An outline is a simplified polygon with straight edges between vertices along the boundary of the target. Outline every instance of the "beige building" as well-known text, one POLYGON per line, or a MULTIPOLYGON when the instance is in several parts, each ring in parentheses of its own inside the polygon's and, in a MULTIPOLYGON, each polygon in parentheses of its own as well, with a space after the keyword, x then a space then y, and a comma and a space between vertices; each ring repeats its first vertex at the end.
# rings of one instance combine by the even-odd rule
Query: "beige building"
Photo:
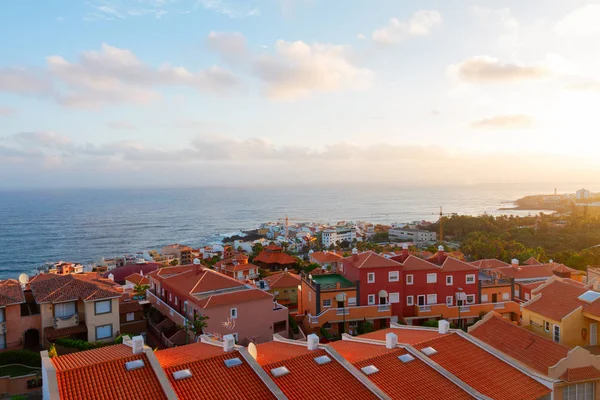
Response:
POLYGON ((191 247, 179 244, 174 244, 163 247, 160 253, 168 258, 174 258, 179 260, 180 265, 185 265, 192 264, 193 260, 193 250, 191 247))

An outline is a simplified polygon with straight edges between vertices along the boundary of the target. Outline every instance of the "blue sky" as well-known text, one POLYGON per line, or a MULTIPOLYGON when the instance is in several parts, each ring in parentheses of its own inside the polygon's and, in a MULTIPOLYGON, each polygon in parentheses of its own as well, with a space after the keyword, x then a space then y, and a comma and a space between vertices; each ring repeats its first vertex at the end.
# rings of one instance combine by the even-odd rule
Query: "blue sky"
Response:
POLYGON ((120 0, 56 1, 5 0, 0 5, 0 181, 6 187, 168 186, 173 185, 248 184, 264 176, 274 183, 361 181, 424 183, 458 183, 587 180, 597 175, 600 165, 595 154, 600 119, 595 106, 600 98, 600 59, 594 49, 599 39, 600 2, 590 1, 428 1, 349 1, 287 0, 257 1, 213 0, 120 0))

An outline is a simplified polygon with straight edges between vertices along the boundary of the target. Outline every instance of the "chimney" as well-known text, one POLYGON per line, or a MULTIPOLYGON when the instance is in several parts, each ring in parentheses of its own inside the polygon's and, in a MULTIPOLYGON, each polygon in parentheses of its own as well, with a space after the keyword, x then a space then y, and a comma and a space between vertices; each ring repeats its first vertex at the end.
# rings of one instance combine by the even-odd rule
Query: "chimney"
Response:
POLYGON ((519 260, 515 258, 516 259, 512 259, 511 263, 514 268, 518 268, 519 264, 519 260))
POLYGON ((312 351, 315 350, 317 350, 319 346, 319 337, 315 334, 311 334, 307 336, 308 349, 312 351))
POLYGON ((552 264, 553 262, 552 258, 551 260, 550 258, 549 263, 552 264))
POLYGON ((140 354, 143 352, 144 346, 144 340, 143 336, 139 335, 140 336, 134 336, 132 339, 132 344, 133 354, 140 354))
POLYGON ((235 340, 233 335, 232 334, 228 334, 228 335, 223 336, 224 344, 223 348, 224 352, 229 352, 233 350, 235 345, 235 340))
POLYGON ((392 349, 396 348, 398 342, 398 338, 397 335, 391 332, 386 334, 386 348, 388 349, 392 349))
POLYGON ((407 243, 404 243, 402 246, 402 254, 406 256, 407 255, 409 254, 409 247, 407 243))
POLYGON ((446 334, 450 331, 449 330, 450 325, 448 321, 444 320, 440 320, 438 324, 438 328, 439 334, 446 334))
POLYGON ((353 261, 357 261, 358 259, 358 250, 357 248, 353 248, 352 251, 352 257, 353 261))
POLYGON ((108 279, 114 282, 114 276, 112 273, 108 275, 108 279))

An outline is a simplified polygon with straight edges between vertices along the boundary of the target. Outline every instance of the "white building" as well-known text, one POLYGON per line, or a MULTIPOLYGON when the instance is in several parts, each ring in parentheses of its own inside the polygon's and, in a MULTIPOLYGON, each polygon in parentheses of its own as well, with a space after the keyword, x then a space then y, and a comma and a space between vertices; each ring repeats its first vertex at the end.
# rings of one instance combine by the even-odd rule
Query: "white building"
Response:
POLYGON ((322 242, 324 246, 328 247, 333 244, 333 245, 338 244, 344 241, 350 242, 357 237, 353 228, 339 228, 337 229, 330 229, 322 231, 322 242))
POLYGON ((582 188, 576 192, 576 199, 578 200, 589 199, 590 197, 590 191, 586 189, 582 188))
POLYGON ((389 230, 389 240, 409 240, 415 242, 431 242, 436 241, 436 233, 434 232, 422 230, 403 228, 393 228, 389 230))

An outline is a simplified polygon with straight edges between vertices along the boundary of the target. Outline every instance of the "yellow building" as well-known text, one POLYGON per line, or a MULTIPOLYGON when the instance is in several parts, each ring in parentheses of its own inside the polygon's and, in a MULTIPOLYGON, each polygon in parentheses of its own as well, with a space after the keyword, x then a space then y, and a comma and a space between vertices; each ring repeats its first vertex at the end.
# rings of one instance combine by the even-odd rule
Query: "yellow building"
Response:
POLYGON ((301 281, 299 275, 286 271, 268 276, 264 279, 263 283, 259 282, 259 288, 265 290, 274 295, 274 299, 283 305, 297 306, 298 302, 298 287, 301 281))

